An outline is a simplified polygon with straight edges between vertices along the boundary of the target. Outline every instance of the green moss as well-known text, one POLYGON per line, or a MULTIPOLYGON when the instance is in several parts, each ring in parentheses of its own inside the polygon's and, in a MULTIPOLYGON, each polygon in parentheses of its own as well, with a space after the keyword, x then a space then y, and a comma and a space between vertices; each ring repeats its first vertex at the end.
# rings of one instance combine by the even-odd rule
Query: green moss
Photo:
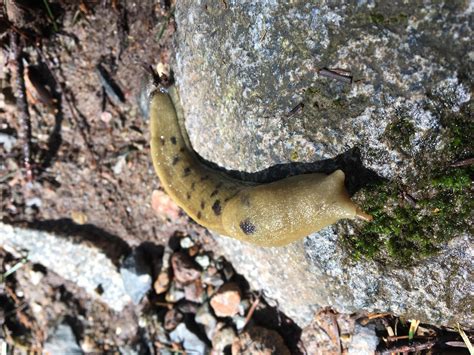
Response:
POLYGON ((456 236, 472 230, 471 212, 474 208, 474 202, 471 189, 471 178, 474 172, 473 167, 451 168, 419 182, 416 194, 417 200, 402 191, 401 187, 394 183, 385 183, 365 189, 362 207, 374 216, 374 221, 363 225, 355 235, 342 237, 343 244, 350 248, 355 259, 367 258, 393 265, 413 265, 420 260, 433 255, 438 251, 440 246, 456 236))
POLYGON ((408 22, 408 17, 405 13, 393 14, 389 16, 387 14, 385 15, 379 12, 373 12, 369 14, 370 21, 375 24, 380 25, 398 25, 407 24, 408 22))
POLYGON ((441 116, 441 124, 445 130, 445 133, 450 143, 448 148, 455 154, 463 154, 465 149, 471 149, 472 154, 472 144, 474 137, 474 123, 470 110, 465 112, 459 113, 446 114, 441 116))
POLYGON ((384 134, 385 137, 388 141, 389 145, 399 150, 404 151, 409 150, 410 146, 411 146, 410 142, 413 137, 415 133, 415 129, 413 123, 409 121, 408 117, 402 116, 403 117, 398 117, 390 124, 386 127, 384 134))
POLYGON ((371 22, 375 23, 376 24, 384 24, 385 20, 385 17, 380 13, 371 13, 369 15, 371 22))
POLYGON ((474 104, 472 100, 461 107, 461 109, 455 110, 453 108, 456 102, 456 97, 455 93, 448 93, 441 96, 437 94, 428 93, 431 103, 427 108, 431 111, 438 114, 444 140, 448 143, 443 154, 447 156, 449 160, 455 157, 471 157, 474 153, 474 145, 471 144, 474 140, 474 133, 473 106, 474 104))

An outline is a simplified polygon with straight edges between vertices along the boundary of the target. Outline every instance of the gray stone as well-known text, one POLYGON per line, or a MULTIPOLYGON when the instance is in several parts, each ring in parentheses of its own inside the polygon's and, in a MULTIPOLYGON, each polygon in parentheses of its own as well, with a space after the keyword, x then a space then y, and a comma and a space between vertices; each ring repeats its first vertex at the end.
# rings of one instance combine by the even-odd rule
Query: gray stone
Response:
POLYGON ((354 333, 352 336, 352 340, 349 346, 348 351, 348 355, 370 355, 375 354, 375 351, 379 342, 379 338, 376 334, 374 328, 370 326, 364 327, 358 324, 355 325, 354 333))
POLYGON ((120 268, 120 272, 122 276, 124 286, 126 291, 130 296, 132 300, 137 305, 152 287, 151 267, 146 261, 145 254, 138 249, 134 249, 130 255, 124 260, 120 268))
POLYGON ((73 355, 78 354, 83 354, 82 350, 79 346, 77 342, 76 338, 70 326, 66 323, 62 323, 57 327, 51 335, 46 341, 44 345, 44 349, 46 353, 51 354, 69 354, 73 355))
POLYGON ((119 313, 131 301, 124 288, 122 277, 113 263, 101 250, 85 243, 79 244, 70 239, 50 233, 15 227, 0 223, 0 246, 12 254, 19 256, 26 250, 28 254, 28 260, 42 265, 65 279, 73 282, 87 291, 92 297, 100 300, 119 313), (97 293, 99 287, 103 292, 97 293))
MULTIPOLYGON (((307 2, 268 1, 264 2, 245 1, 223 4, 184 0, 176 3, 176 62, 174 67, 185 118, 185 125, 194 149, 204 158, 224 168, 253 173, 280 163, 309 162, 335 157, 353 147, 360 148, 362 163, 380 176, 403 183, 417 177, 417 163, 434 162, 447 142, 441 131, 439 105, 448 113, 455 114, 471 100, 472 54, 468 48, 474 31, 469 24, 474 9, 467 3, 441 2, 419 6, 411 4, 360 2, 333 6, 328 3, 317 6, 307 2), (386 140, 385 132, 397 117, 403 117, 414 130, 403 150, 386 140), (317 74, 323 67, 349 69, 354 80, 351 85, 317 74), (288 113, 303 102, 303 110, 294 114, 288 113)), ((433 323, 448 324, 458 321, 468 325, 474 325, 470 309, 472 290, 472 235, 460 235, 442 248, 439 255, 423 260, 418 266, 392 269, 367 261, 351 262, 347 251, 338 246, 336 229, 330 227, 286 248, 264 249, 225 238, 218 239, 222 251, 239 273, 244 275, 254 288, 262 289, 271 297, 277 299, 282 309, 302 326, 310 322, 315 309, 329 304, 344 313, 362 309, 370 311, 389 311, 433 323)))
POLYGON ((200 306, 195 316, 195 321, 203 326, 207 336, 209 340, 212 340, 216 329, 217 324, 217 320, 215 316, 211 312, 209 304, 207 302, 200 306))
POLYGON ((185 323, 180 323, 173 332, 170 333, 170 338, 173 342, 182 344, 183 347, 187 352, 199 354, 205 354, 208 348, 206 344, 195 334, 186 327, 185 323))
POLYGON ((178 287, 176 282, 172 281, 169 289, 167 293, 166 294, 165 299, 166 301, 171 303, 175 303, 185 298, 185 294, 184 290, 180 287, 178 287))

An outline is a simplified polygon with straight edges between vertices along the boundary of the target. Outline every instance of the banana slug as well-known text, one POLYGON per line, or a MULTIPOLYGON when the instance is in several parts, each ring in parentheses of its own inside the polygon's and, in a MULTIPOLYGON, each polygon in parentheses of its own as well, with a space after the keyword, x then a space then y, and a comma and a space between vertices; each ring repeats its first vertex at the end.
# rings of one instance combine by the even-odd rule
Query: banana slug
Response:
POLYGON ((344 218, 359 218, 370 221, 371 217, 358 208, 350 199, 344 186, 345 174, 339 169, 329 175, 317 173, 299 175, 266 184, 252 184, 234 179, 201 163, 182 133, 178 120, 179 100, 171 99, 170 94, 174 93, 175 87, 171 87, 168 92, 161 90, 154 93, 150 106, 151 154, 155 170, 165 190, 174 201, 196 222, 220 234, 261 246, 282 246, 304 237, 344 218))

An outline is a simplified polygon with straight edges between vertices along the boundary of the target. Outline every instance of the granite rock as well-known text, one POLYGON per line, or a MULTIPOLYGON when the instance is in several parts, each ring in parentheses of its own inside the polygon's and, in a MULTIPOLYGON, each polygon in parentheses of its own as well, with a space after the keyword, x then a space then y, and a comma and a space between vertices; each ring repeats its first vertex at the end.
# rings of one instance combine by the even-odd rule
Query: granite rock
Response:
MULTIPOLYGON (((423 167, 449 163, 450 156, 443 153, 448 143, 442 123, 443 116, 457 115, 470 105, 473 67, 469 46, 473 33, 472 23, 473 7, 467 2, 441 1, 422 5, 364 1, 335 5, 328 3, 316 5, 306 2, 264 1, 214 2, 182 0, 176 6, 176 58, 173 68, 184 112, 186 129, 193 147, 204 159, 226 170, 237 170, 241 176, 256 181, 267 181, 275 177, 260 174, 276 164, 325 162, 356 147, 360 150, 361 163, 380 177, 403 183, 416 180, 423 167), (389 140, 390 128, 400 120, 409 127, 409 133, 389 140), (320 75, 323 68, 344 69, 336 79, 320 75), (347 76, 351 76, 352 84, 346 83, 347 76)), ((309 323, 316 309, 330 304, 343 313, 357 310, 387 311, 433 323, 448 324, 458 321, 470 326, 474 325, 470 309, 472 290, 472 235, 459 235, 441 247, 437 255, 422 260, 418 265, 394 268, 367 260, 351 261, 351 251, 340 247, 338 229, 331 227, 284 248, 264 249, 225 238, 218 238, 222 253, 251 284, 277 300, 284 311, 302 326, 309 323)), ((295 173, 290 165, 286 174, 295 173)))

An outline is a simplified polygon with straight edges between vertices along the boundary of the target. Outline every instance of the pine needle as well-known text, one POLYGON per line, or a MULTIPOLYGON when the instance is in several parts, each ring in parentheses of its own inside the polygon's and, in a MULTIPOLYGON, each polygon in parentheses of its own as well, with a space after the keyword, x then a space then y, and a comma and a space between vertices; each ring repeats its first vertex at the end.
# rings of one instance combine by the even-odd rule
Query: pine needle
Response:
POLYGON ((474 355, 474 349, 468 337, 464 331, 460 326, 458 322, 457 325, 458 331, 467 347, 469 351, 470 355, 474 355))

